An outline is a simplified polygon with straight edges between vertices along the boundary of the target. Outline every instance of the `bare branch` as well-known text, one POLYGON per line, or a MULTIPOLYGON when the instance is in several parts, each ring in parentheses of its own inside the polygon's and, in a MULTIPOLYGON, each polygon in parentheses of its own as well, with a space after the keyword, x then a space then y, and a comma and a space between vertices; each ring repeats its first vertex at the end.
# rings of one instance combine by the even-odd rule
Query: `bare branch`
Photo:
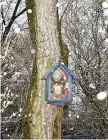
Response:
POLYGON ((2 45, 6 39, 7 36, 16 18, 23 14, 26 10, 26 8, 20 12, 20 13, 16 15, 18 8, 20 4, 21 0, 18 0, 15 7, 13 14, 8 24, 5 29, 1 39, 2 41, 2 45))
POLYGON ((26 11, 26 8, 24 9, 19 13, 15 16, 15 19, 21 15, 26 11))

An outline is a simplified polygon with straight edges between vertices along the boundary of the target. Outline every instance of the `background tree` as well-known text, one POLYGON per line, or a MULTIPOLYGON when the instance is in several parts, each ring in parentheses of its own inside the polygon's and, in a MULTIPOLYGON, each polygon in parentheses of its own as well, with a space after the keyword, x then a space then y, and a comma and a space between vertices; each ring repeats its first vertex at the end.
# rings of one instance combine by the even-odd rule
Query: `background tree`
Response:
MULTIPOLYGON (((49 13, 49 9, 44 8, 44 2, 36 3, 35 2, 28 4, 27 11, 29 19, 27 24, 26 12, 14 20, 14 21, 6 38, 2 47, 0 58, 1 58, 1 65, 2 71, 0 77, 2 81, 1 88, 1 104, 2 126, 1 131, 5 139, 9 138, 20 139, 23 137, 22 122, 25 117, 25 128, 29 126, 27 133, 30 132, 29 136, 26 135, 26 128, 24 131, 24 137, 33 137, 33 132, 31 135, 31 130, 34 126, 32 119, 33 117, 36 121, 34 130, 40 129, 36 132, 37 137, 43 135, 43 137, 49 137, 58 138, 61 134, 61 128, 60 130, 62 113, 57 117, 59 109, 50 105, 47 106, 44 100, 44 94, 37 96, 37 90, 41 89, 41 83, 44 87, 45 82, 40 80, 55 62, 56 52, 58 48, 57 61, 60 59, 67 65, 68 61, 68 52, 69 54, 69 67, 79 80, 73 83, 73 101, 69 105, 64 107, 63 112, 64 110, 62 121, 62 137, 68 138, 81 139, 81 137, 86 138, 107 138, 107 131, 108 119, 107 112, 108 104, 107 99, 100 101, 96 99, 97 92, 103 91, 107 93, 108 86, 107 80, 108 75, 107 70, 108 50, 107 46, 108 41, 107 30, 108 25, 107 14, 108 14, 107 10, 108 5, 102 1, 96 1, 80 0, 76 1, 72 0, 69 1, 65 0, 59 0, 59 2, 54 1, 54 4, 45 1, 45 5, 49 4, 50 12, 52 8, 52 12, 49 13), (28 95, 30 96, 33 90, 33 95, 36 95, 39 100, 36 100, 36 108, 29 111, 24 109, 27 97, 27 92, 30 81, 30 76, 32 81, 28 95), (39 117, 44 121, 37 127, 39 117), (34 64, 33 75, 31 75, 33 60, 35 57, 34 64), (45 67, 46 57, 50 61, 46 64, 46 68, 44 71, 43 66, 45 67), (31 34, 29 36, 28 27, 29 22, 31 34), (45 13, 48 11, 47 17, 45 14, 41 15, 41 13, 45 13), (35 80, 39 81, 35 87, 35 80), (52 132, 52 137, 51 135, 47 132, 52 132), (58 41, 53 38, 56 36, 58 41), (68 44, 68 50, 65 44, 68 44), (51 116, 47 118, 51 113, 53 115, 51 116), (35 7, 37 3, 38 9, 35 7), (44 11, 39 14, 42 9, 44 11), (43 69, 41 74, 40 75, 41 69, 43 69), (36 116, 32 117, 33 116, 36 112, 36 116), (61 120, 56 120, 56 117, 61 120), (35 91, 33 87, 37 88, 35 91), (25 113, 22 117, 23 111, 25 113), (87 135, 90 137, 83 137, 87 135), (48 31, 44 30, 48 28, 48 31), (32 45, 30 44, 32 39, 32 45), (56 42, 58 47, 56 48, 56 42), (99 61, 100 63, 100 69, 99 66, 99 61), (55 128, 53 132, 51 131, 55 128), (54 35, 54 31, 56 31, 54 35), (62 41, 62 37, 64 41, 62 41)), ((11 18, 17 2, 16 0, 6 1, 6 5, 2 5, 2 21, 0 18, 0 22, 3 26, 2 34, 3 33, 11 18), (6 26, 4 26, 4 20, 3 15, 5 18, 6 26)), ((24 1, 21 1, 16 15, 26 7, 24 1)), ((40 93, 45 91, 43 88, 40 93)), ((60 109, 61 113, 62 109, 60 109)))
POLYGON ((28 28, 27 23, 27 19, 26 14, 22 13, 23 14, 19 13, 24 9, 25 5, 24 1, 20 1, 19 5, 16 4, 19 2, 15 0, 16 1, 6 1, 0 2, 1 14, 0 23, 2 28, 1 33, 2 37, 3 37, 4 32, 8 30, 8 35, 6 35, 4 41, 1 37, 1 52, 0 56, 1 62, 1 70, 0 77, 2 82, 1 83, 1 94, 0 92, 1 108, 0 110, 1 114, 1 121, 2 119, 1 128, 1 133, 4 139, 11 138, 21 138, 22 136, 22 116, 24 101, 25 98, 26 100, 26 93, 28 88, 29 80, 31 74, 32 66, 33 55, 34 51, 31 46, 31 42, 29 38, 29 34, 27 28, 28 28), (12 19, 11 15, 12 16, 14 11, 16 11, 16 15, 18 14, 17 18, 14 19, 9 29, 7 29, 9 24, 12 19), (15 10, 16 6, 17 5, 17 9, 15 10), (22 20, 21 21, 21 22, 18 21, 22 20))
POLYGON ((5 40, 6 40, 7 36, 8 35, 15 20, 23 14, 26 10, 26 8, 22 9, 21 7, 21 3, 24 7, 26 5, 20 1, 22 0, 13 1, 9 0, 11 1, 7 1, 1 2, 1 10, 2 24, 2 30, 3 32, 1 38, 2 44, 2 46, 5 40))
POLYGON ((91 121, 94 123, 94 128, 99 130, 98 135, 100 137, 106 138, 108 137, 106 132, 108 124, 107 115, 107 99, 103 102, 99 101, 96 99, 96 95, 101 91, 105 91, 108 89, 108 85, 106 77, 108 76, 107 70, 108 62, 108 57, 107 52, 108 54, 107 41, 107 29, 104 23, 104 19, 103 15, 102 4, 103 1, 92 1, 90 2, 86 0, 84 1, 79 0, 70 4, 68 8, 67 13, 64 19, 63 26, 62 26, 64 30, 63 31, 64 37, 69 45, 70 55, 70 62, 69 66, 70 66, 77 76, 79 85, 77 84, 82 90, 82 92, 85 96, 85 100, 88 101, 88 105, 91 112, 91 118, 93 119, 98 118, 96 119, 101 121, 97 123, 95 119, 91 121), (92 109, 91 111, 91 107, 92 105, 92 109), (94 113, 94 117, 92 116, 94 113), (72 66, 70 65, 73 64, 72 66))

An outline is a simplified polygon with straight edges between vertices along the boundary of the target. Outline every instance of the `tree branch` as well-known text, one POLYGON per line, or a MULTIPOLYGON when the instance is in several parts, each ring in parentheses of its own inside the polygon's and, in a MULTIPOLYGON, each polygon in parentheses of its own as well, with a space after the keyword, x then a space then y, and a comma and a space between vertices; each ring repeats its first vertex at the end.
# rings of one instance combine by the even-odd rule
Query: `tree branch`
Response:
POLYGON ((3 24, 6 25, 5 16, 4 18, 3 8, 1 11, 1 15, 3 20, 3 24))
POLYGON ((26 11, 26 7, 25 9, 23 9, 20 13, 15 16, 15 19, 21 15, 26 11))
POLYGON ((18 0, 16 5, 11 19, 14 19, 16 15, 19 5, 21 1, 22 0, 18 0))
POLYGON ((21 1, 22 0, 18 0, 16 5, 12 16, 7 26, 8 27, 6 27, 1 39, 2 43, 3 46, 4 41, 5 41, 8 34, 16 18, 18 17, 26 11, 26 8, 22 10, 19 14, 16 15, 19 5, 21 1))
POLYGON ((61 14, 60 23, 62 21, 63 17, 67 10, 70 3, 68 3, 64 11, 63 12, 62 16, 61 14))

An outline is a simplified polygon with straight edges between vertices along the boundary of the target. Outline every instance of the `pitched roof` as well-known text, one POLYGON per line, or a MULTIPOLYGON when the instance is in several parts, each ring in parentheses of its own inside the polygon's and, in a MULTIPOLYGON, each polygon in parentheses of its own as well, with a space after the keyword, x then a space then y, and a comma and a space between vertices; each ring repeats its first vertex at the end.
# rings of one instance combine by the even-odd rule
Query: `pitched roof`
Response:
POLYGON ((69 75, 73 77, 73 74, 72 73, 68 68, 63 62, 59 62, 55 64, 46 74, 42 79, 42 80, 46 80, 59 66, 63 68, 69 75))

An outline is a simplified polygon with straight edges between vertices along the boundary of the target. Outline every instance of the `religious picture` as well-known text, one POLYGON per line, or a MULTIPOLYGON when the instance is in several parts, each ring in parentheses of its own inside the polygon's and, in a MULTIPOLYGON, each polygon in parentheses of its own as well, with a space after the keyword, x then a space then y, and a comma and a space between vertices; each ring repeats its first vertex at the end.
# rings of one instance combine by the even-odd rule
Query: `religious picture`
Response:
POLYGON ((56 70, 55 70, 51 77, 51 98, 52 100, 56 100, 67 99, 69 94, 69 93, 68 89, 69 91, 68 83, 68 74, 67 74, 59 68, 56 70))

